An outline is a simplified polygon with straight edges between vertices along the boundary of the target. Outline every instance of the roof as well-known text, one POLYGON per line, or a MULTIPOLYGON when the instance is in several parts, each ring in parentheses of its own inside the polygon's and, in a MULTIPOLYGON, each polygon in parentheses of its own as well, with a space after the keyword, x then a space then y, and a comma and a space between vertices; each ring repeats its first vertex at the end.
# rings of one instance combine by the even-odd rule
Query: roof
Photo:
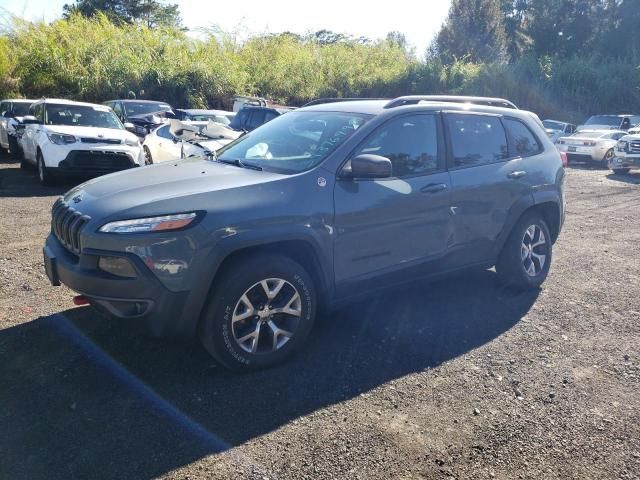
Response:
POLYGON ((0 101, 5 102, 12 102, 29 103, 33 103, 37 101, 38 100, 30 99, 18 98, 14 98, 12 99, 4 99, 0 101))
POLYGON ((40 103, 38 102, 49 103, 53 103, 61 105, 68 105, 89 106, 93 107, 98 106, 104 108, 105 105, 93 103, 75 101, 66 99, 50 98, 42 98, 44 99, 37 100, 33 103, 40 103))
POLYGON ((614 117, 621 118, 635 116, 640 116, 640 115, 636 114, 594 114, 596 115, 592 115, 592 117, 614 117))
POLYGON ((389 100, 362 100, 358 101, 350 101, 319 104, 307 107, 300 108, 299 111, 337 112, 352 113, 358 113, 372 115, 378 115, 384 112, 401 111, 430 111, 451 110, 470 111, 517 116, 523 113, 530 115, 527 111, 508 108, 461 103, 438 102, 424 101, 414 104, 404 105, 391 108, 384 108, 389 104, 389 100))
POLYGON ((125 103, 136 102, 134 103, 164 104, 169 105, 169 103, 164 101, 154 100, 132 99, 111 99, 113 100, 108 100, 103 103, 117 101, 125 103))
POLYGON ((291 111, 295 109, 294 108, 286 107, 282 108, 278 107, 263 106, 246 104, 241 110, 250 109, 266 110, 270 110, 278 112, 278 113, 283 114, 291 111))

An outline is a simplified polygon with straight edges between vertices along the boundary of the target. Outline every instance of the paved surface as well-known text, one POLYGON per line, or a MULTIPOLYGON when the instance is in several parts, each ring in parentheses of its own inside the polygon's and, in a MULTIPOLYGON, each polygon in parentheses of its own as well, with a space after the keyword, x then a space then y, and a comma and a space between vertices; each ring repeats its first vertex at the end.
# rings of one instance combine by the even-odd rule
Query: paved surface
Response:
POLYGON ((640 174, 621 177, 596 169, 568 169, 568 220, 555 249, 551 275, 541 291, 519 294, 501 288, 489 270, 433 283, 419 283, 362 301, 320 320, 307 349, 288 364, 268 371, 242 375, 229 374, 214 364, 198 345, 141 337, 135 325, 107 320, 88 307, 72 308, 70 290, 49 286, 41 267, 41 246, 49 227, 49 210, 56 196, 68 187, 45 189, 8 159, 0 158, 0 479, 150 478, 289 479, 314 478, 495 478, 568 479, 640 478, 640 174))

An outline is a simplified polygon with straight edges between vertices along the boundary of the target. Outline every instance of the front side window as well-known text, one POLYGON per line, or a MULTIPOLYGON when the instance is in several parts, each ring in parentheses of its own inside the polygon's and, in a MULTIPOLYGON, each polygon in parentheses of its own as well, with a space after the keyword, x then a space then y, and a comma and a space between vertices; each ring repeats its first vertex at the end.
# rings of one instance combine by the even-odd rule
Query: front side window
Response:
POLYGON ((339 112, 321 112, 301 111, 288 113, 279 117, 255 130, 241 137, 218 151, 218 160, 231 162, 239 160, 244 163, 283 173, 298 173, 309 169, 320 163, 334 150, 362 126, 369 117, 365 115, 339 112))
POLYGON ((465 167, 483 165, 502 161, 508 158, 508 149, 506 135, 500 119, 492 116, 464 114, 446 114, 451 140, 454 167, 465 167))
POLYGON ((93 106, 87 105, 57 104, 50 104, 46 103, 44 123, 47 125, 78 126, 117 129, 122 129, 124 128, 118 119, 110 108, 106 106, 98 105, 93 106))
POLYGON ((33 107, 33 115, 38 121, 42 122, 43 120, 43 105, 44 104, 40 103, 33 107))
POLYGON ((161 127, 157 130, 156 135, 162 138, 170 139, 173 140, 173 136, 170 131, 170 125, 166 125, 161 127))
POLYGON ((536 138, 529 128, 523 123, 517 120, 506 118, 504 120, 504 124, 512 139, 513 143, 513 150, 512 155, 521 156, 526 156, 533 155, 540 152, 541 147, 536 138))
POLYGON ((383 156, 391 160, 392 166, 392 176, 400 177, 430 173, 438 169, 438 139, 436 115, 411 115, 397 118, 386 123, 373 133, 357 151, 356 154, 371 154, 383 156))

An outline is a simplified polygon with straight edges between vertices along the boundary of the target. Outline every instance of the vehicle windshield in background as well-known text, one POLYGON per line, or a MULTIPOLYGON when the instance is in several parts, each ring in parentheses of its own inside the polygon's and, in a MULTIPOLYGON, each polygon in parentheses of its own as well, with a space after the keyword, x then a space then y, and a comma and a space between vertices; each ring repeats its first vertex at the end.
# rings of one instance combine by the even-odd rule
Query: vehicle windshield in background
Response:
POLYGON ((132 102, 128 102, 123 104, 127 114, 129 116, 143 115, 157 112, 166 111, 171 111, 170 105, 163 103, 132 102))
POLYGON ((111 109, 105 106, 93 106, 58 104, 45 104, 45 112, 44 123, 47 125, 78 126, 104 128, 119 129, 124 128, 111 109))
POLYGON ((31 104, 31 102, 13 102, 13 115, 19 117, 25 116, 28 115, 29 108, 31 104))
POLYGON ((309 169, 320 163, 337 147, 353 134, 369 117, 365 115, 337 112, 290 112, 269 122, 218 151, 218 158, 222 161, 237 161, 284 173, 298 173, 309 169))
POLYGON ((546 120, 543 123, 544 127, 548 129, 557 130, 564 130, 564 124, 558 122, 546 120))
POLYGON ((217 123, 224 125, 229 125, 230 121, 227 117, 223 115, 203 114, 198 114, 189 116, 189 121, 207 121, 211 120, 217 123))
POLYGON ((597 116, 593 116, 588 119, 585 125, 604 125, 609 126, 616 127, 620 126, 622 119, 616 116, 602 115, 597 116))

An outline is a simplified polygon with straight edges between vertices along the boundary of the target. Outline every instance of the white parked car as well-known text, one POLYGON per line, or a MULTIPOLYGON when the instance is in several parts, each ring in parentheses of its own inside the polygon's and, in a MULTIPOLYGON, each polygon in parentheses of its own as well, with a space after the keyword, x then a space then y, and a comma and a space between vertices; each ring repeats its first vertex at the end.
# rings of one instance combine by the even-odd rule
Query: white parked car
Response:
POLYGON ((16 127, 21 121, 22 117, 28 114, 29 107, 35 101, 26 99, 8 99, 0 101, 0 147, 5 150, 9 151, 15 158, 18 158, 19 152, 18 139, 16 133, 16 127))
POLYGON ((613 158, 615 153, 614 149, 619 139, 628 133, 624 131, 614 131, 610 130, 606 131, 599 130, 595 131, 589 131, 583 130, 569 136, 559 138, 556 143, 557 149, 561 152, 566 152, 569 163, 573 161, 588 162, 596 162, 602 166, 607 167, 609 160, 613 158))
POLYGON ((138 139, 134 134, 126 130, 111 108, 104 105, 77 102, 60 99, 43 99, 31 104, 29 115, 22 119, 25 126, 20 142, 23 152, 22 167, 32 166, 37 167, 40 182, 45 185, 53 183, 56 178, 65 177, 91 177, 144 165, 144 154, 138 139))
POLYGON ((237 132, 220 124, 210 121, 204 125, 200 125, 196 122, 182 122, 178 120, 171 120, 170 122, 152 131, 145 139, 143 146, 146 164, 161 163, 167 161, 171 161, 192 156, 206 156, 239 137, 242 132, 237 132))
POLYGON ((632 170, 640 170, 640 134, 629 134, 622 137, 618 142, 615 149, 615 156, 608 161, 608 166, 615 174, 625 174, 632 170))

